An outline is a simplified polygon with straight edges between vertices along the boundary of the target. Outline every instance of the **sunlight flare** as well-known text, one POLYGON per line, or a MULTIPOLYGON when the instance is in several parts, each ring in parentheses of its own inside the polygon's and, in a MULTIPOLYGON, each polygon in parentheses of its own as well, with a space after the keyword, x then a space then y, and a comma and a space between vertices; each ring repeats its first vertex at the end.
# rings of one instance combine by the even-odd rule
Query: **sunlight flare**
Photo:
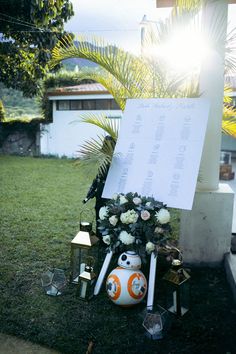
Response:
POLYGON ((195 30, 191 30, 187 31, 182 30, 174 33, 170 38, 170 39, 159 46, 154 46, 148 50, 148 55, 152 55, 153 59, 158 58, 165 62, 170 69, 177 72, 181 72, 198 71, 200 68, 202 62, 209 54, 210 49, 206 41, 203 36, 199 32, 195 30))

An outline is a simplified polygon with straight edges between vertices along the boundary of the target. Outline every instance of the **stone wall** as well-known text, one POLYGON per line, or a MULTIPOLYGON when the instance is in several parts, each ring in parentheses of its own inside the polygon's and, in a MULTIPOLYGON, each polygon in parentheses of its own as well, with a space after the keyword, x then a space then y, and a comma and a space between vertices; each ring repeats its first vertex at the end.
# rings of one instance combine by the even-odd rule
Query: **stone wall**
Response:
POLYGON ((3 154, 13 155, 32 156, 39 156, 40 152, 40 123, 37 119, 37 121, 33 121, 28 123, 22 122, 0 122, 0 153, 3 154))

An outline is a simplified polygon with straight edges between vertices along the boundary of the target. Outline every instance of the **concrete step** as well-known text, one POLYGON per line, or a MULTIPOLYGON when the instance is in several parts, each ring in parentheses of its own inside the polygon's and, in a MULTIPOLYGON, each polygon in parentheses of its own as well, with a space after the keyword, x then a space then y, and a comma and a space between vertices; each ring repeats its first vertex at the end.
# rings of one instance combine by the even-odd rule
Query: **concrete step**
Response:
POLYGON ((230 252, 225 255, 225 267, 226 271, 227 279, 230 285, 233 295, 235 301, 236 303, 236 254, 233 254, 230 252))
POLYGON ((40 346, 23 340, 16 337, 0 333, 0 354, 60 354, 60 353, 54 350, 43 347, 40 346))

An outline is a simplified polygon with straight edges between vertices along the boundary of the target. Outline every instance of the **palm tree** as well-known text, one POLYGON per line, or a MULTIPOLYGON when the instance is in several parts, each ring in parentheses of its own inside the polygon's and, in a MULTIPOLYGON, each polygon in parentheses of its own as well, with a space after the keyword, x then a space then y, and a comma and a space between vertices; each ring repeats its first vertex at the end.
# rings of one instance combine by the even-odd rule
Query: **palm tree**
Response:
MULTIPOLYGON (((72 58, 82 58, 90 60, 99 65, 96 69, 93 68, 82 70, 78 73, 78 79, 92 79, 102 84, 113 96, 120 108, 124 111, 126 100, 130 98, 150 98, 154 97, 163 98, 186 97, 200 97, 199 87, 198 89, 199 72, 194 72, 181 73, 170 71, 168 65, 159 57, 155 58, 148 56, 136 56, 115 46, 104 43, 103 40, 94 38, 90 40, 82 36, 78 38, 76 44, 71 36, 67 35, 64 39, 57 44, 52 53, 51 67, 55 66, 65 59, 72 58)), ((146 47, 152 48, 155 45, 158 49, 158 45, 164 41, 178 28, 184 25, 192 23, 191 21, 201 7, 202 0, 178 0, 168 20, 159 24, 156 28, 150 27, 148 33, 146 47)), ((113 152, 112 148, 102 152, 102 137, 86 142, 81 148, 81 152, 86 160, 97 162, 99 169, 103 169, 105 164, 110 162, 113 152)), ((110 120, 103 116, 95 116, 87 115, 82 120, 83 122, 96 125, 102 128, 116 140, 118 132, 118 127, 110 120)), ((224 105, 224 110, 222 128, 223 132, 236 137, 236 110, 232 109, 230 105, 229 98, 225 98, 228 105, 224 105)), ((211 43, 217 45, 222 38, 219 30, 220 26, 212 26, 212 30, 211 43)), ((231 68, 235 68, 235 60, 229 47, 227 47, 226 54, 228 54, 228 62, 231 68)), ((231 34, 231 43, 234 43, 235 37, 231 34)))

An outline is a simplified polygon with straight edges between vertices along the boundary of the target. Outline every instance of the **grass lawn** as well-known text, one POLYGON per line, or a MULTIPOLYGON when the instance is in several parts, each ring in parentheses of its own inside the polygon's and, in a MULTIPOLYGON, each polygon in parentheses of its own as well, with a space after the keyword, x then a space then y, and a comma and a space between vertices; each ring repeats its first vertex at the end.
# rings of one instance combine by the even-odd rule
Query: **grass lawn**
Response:
MULTIPOLYGON (((82 202, 92 181, 95 171, 83 171, 70 160, 46 159, 0 156, 0 211, 1 215, 0 232, 0 332, 14 335, 55 349, 64 354, 85 354, 90 338, 95 342, 93 354, 115 353, 202 354, 236 354, 236 339, 233 334, 236 323, 236 312, 223 269, 192 269, 192 310, 181 319, 174 319, 171 328, 164 339, 160 341, 152 341, 145 336, 142 326, 142 315, 146 303, 142 303, 136 307, 127 309, 116 306, 107 297, 104 287, 99 295, 88 303, 81 302, 76 295, 76 286, 71 284, 67 286, 64 295, 56 297, 50 297, 44 294, 40 282, 41 274, 49 267, 63 268, 69 278, 70 242, 79 229, 79 216, 83 206, 82 202)), ((163 265, 159 264, 156 294, 156 301, 162 298, 162 290, 160 286, 160 276, 165 269, 163 265)), ((87 204, 93 211, 93 201, 87 204)))

